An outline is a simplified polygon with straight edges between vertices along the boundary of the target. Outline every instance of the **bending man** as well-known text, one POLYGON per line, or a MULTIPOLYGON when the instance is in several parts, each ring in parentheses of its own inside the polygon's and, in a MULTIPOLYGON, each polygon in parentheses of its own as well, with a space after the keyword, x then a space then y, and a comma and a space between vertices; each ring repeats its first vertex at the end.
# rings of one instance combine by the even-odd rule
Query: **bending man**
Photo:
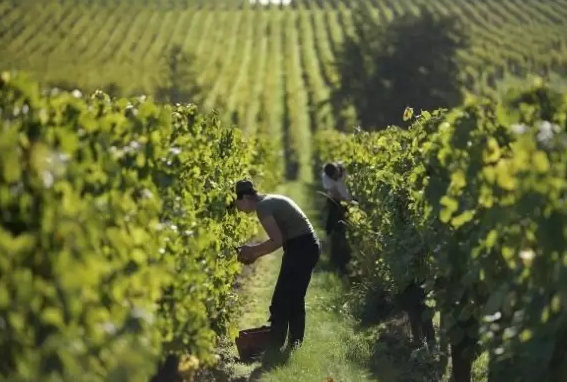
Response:
POLYGON ((289 325, 288 350, 300 345, 303 341, 305 328, 305 297, 312 273, 321 253, 319 240, 310 222, 304 213, 295 202, 286 196, 271 194, 259 194, 250 180, 242 180, 236 183, 235 189, 237 197, 236 205, 239 210, 246 213, 256 213, 269 238, 259 245, 246 245, 241 248, 239 259, 245 263, 251 263, 260 257, 273 252, 283 246, 283 257, 278 278, 272 298, 270 309, 271 333, 272 341, 266 355, 277 355, 284 344, 289 325))

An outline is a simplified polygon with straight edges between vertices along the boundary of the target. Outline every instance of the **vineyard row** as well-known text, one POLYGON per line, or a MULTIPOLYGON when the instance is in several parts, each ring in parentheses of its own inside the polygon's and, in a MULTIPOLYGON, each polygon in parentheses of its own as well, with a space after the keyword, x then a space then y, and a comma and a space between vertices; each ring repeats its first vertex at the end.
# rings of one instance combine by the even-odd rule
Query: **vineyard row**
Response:
POLYGON ((215 114, 203 114, 192 104, 160 106, 145 98, 112 100, 101 91, 85 97, 79 92, 44 91, 22 74, 3 72, 0 83, 0 322, 2 326, 0 337, 0 374, 6 382, 79 380, 124 382, 148 380, 165 354, 176 356, 187 373, 214 361, 214 350, 219 336, 232 333, 231 319, 239 304, 232 287, 240 271, 234 247, 251 238, 257 229, 255 224, 231 207, 235 181, 248 176, 269 190, 280 181, 272 144, 259 138, 243 136, 242 131, 222 125, 215 114))
POLYGON ((319 161, 341 160, 346 163, 349 173, 348 184, 359 205, 347 206, 347 236, 352 252, 350 271, 355 280, 371 288, 366 291, 370 297, 380 296, 397 301, 409 314, 413 337, 417 342, 444 343, 443 338, 450 343, 453 379, 457 382, 471 382, 471 364, 482 354, 489 355, 488 382, 561 381, 567 374, 567 194, 567 96, 538 81, 532 85, 511 91, 501 99, 482 98, 469 100, 461 107, 450 110, 425 111, 412 116, 409 108, 406 114, 411 124, 407 130, 394 126, 379 132, 360 132, 350 135, 325 130, 316 136, 319 161), (440 327, 434 336, 433 312, 440 312, 440 327))

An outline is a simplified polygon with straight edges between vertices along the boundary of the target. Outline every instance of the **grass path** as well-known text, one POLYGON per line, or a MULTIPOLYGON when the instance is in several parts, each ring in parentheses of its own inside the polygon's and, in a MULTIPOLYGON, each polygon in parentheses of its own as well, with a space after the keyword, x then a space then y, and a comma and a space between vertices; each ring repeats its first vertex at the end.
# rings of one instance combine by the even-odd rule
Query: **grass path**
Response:
MULTIPOLYGON (((360 361, 365 361, 369 356, 369 350, 364 347, 354 334, 356 322, 341 311, 340 307, 333 305, 344 292, 344 288, 339 277, 330 272, 324 270, 325 253, 315 271, 307 293, 307 324, 304 344, 300 350, 293 354, 286 364, 267 373, 256 376, 254 371, 260 364, 247 365, 238 363, 229 365, 233 380, 267 382, 386 382, 395 381, 395 368, 387 361, 381 362, 379 376, 365 369, 360 361)), ((248 277, 242 289, 243 311, 238 324, 239 329, 259 326, 267 322, 270 299, 278 275, 281 258, 281 251, 258 260, 253 271, 248 277)), ((295 181, 284 186, 278 192, 291 196, 305 211, 316 225, 317 213, 312 207, 307 186, 295 181)))

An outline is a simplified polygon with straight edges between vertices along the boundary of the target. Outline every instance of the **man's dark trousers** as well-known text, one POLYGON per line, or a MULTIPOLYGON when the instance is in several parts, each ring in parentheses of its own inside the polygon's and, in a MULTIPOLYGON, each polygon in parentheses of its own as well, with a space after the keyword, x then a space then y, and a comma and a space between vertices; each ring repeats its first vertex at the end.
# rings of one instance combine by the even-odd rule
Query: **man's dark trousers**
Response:
POLYGON ((281 268, 272 298, 270 309, 271 317, 271 343, 268 351, 276 352, 284 345, 289 326, 288 347, 299 344, 303 341, 305 329, 305 296, 311 277, 312 272, 320 256, 321 251, 319 241, 314 234, 308 234, 287 241, 283 246, 284 251, 281 268))
POLYGON ((327 201, 327 205, 328 213, 326 225, 326 234, 330 237, 331 249, 329 254, 330 256, 331 264, 337 267, 342 274, 347 274, 347 265, 350 260, 350 249, 349 249, 346 237, 346 227, 344 223, 346 216, 347 209, 342 205, 340 200, 328 198, 327 201))

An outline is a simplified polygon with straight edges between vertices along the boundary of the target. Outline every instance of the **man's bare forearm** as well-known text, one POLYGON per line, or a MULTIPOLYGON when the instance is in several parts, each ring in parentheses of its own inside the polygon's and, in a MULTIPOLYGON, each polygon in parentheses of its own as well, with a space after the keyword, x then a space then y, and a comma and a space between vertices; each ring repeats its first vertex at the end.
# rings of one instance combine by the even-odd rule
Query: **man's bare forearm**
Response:
POLYGON ((262 243, 257 245, 253 247, 255 251, 255 253, 259 256, 263 256, 273 252, 276 250, 281 247, 281 243, 279 243, 273 240, 269 239, 262 243))

